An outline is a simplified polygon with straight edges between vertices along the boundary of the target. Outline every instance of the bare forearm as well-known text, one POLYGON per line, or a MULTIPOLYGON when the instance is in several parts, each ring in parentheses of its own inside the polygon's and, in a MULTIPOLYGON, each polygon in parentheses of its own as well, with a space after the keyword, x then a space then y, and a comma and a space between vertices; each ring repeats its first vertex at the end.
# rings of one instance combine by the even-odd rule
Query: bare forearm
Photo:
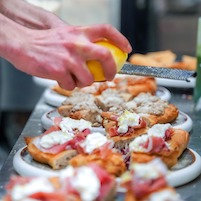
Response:
POLYGON ((59 19, 59 17, 52 13, 41 8, 31 5, 28 3, 22 0, 0 0, 0 13, 1 13, 11 19, 20 24, 29 28, 36 29, 47 29, 57 27, 61 24, 62 25, 63 23, 61 19, 59 19))
POLYGON ((26 28, 18 24, 6 17, 0 13, 0 25, 1 23, 0 30, 0 57, 2 57, 11 62, 12 64, 13 58, 18 58, 18 53, 25 42, 24 40, 21 40, 26 38, 26 35, 22 35, 26 32, 26 28))

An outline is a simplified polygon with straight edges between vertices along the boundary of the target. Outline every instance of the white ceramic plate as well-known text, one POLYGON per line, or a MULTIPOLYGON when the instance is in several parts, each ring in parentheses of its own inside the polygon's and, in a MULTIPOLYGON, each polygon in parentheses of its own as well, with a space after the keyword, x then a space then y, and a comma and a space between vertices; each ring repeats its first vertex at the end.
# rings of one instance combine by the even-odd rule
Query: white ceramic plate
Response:
MULTIPOLYGON (((50 105, 55 107, 59 107, 66 98, 66 96, 60 94, 54 91, 50 88, 47 88, 44 93, 44 99, 46 103, 50 105)), ((163 87, 158 87, 157 91, 156 92, 156 96, 160 97, 162 100, 169 101, 171 98, 171 94, 169 90, 163 87)))
MULTIPOLYGON (((180 111, 178 116, 177 119, 173 122, 171 124, 174 128, 178 128, 188 131, 186 132, 190 132, 192 128, 192 119, 186 114, 180 111)), ((53 109, 55 110, 52 110, 43 114, 41 118, 41 121, 43 128, 47 130, 49 128, 53 125, 53 120, 56 116, 57 117, 61 115, 57 112, 57 109, 53 109)), ((96 132, 98 132, 105 133, 104 129, 101 127, 93 127, 93 131, 96 132)))
MULTIPOLYGON (((194 78, 189 78, 190 82, 183 81, 179 80, 175 80, 162 78, 155 78, 156 80, 157 85, 158 85, 166 87, 184 88, 194 88, 196 79, 194 78)), ((33 77, 33 81, 37 84, 44 87, 48 87, 48 88, 57 84, 57 82, 53 80, 36 77, 33 77)))
MULTIPOLYGON (((178 162, 169 172, 167 176, 168 183, 174 187, 182 185, 191 181, 200 175, 201 171, 201 159, 197 152, 196 152, 191 149, 185 149, 187 150, 183 153, 178 162)), ((58 175, 60 171, 58 170, 53 170, 47 165, 39 163, 33 160, 31 156, 29 154, 26 147, 24 147, 17 151, 17 152, 14 157, 13 161, 13 165, 17 173, 22 176, 54 176, 58 175)))
POLYGON ((163 86, 166 87, 184 88, 194 88, 196 79, 194 78, 190 78, 189 80, 191 81, 189 82, 179 80, 175 80, 162 78, 155 78, 156 80, 157 85, 163 86))
POLYGON ((54 91, 50 88, 47 88, 44 93, 44 101, 48 104, 52 106, 57 107, 61 106, 62 102, 65 101, 66 97, 66 96, 60 94, 54 91))
POLYGON ((44 87, 48 87, 48 88, 57 84, 57 82, 53 80, 42 78, 33 76, 32 78, 35 83, 40 86, 44 87))
POLYGON ((186 113, 179 111, 179 114, 176 120, 170 124, 175 128, 182 129, 188 132, 190 132, 192 128, 193 124, 192 120, 186 113))

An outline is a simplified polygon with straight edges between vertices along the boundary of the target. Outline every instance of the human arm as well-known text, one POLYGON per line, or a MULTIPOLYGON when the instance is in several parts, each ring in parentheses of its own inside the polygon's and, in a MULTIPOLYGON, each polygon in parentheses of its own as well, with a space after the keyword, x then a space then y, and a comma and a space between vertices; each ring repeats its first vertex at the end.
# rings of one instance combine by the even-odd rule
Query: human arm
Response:
POLYGON ((2 25, 0 28, 0 55, 9 61, 18 69, 29 74, 45 78, 53 79, 58 81, 62 87, 69 90, 75 87, 83 87, 92 84, 93 78, 86 65, 86 60, 97 60, 101 62, 105 73, 106 79, 111 80, 114 76, 116 72, 116 66, 110 52, 107 49, 93 43, 104 38, 109 40, 126 52, 130 52, 131 48, 126 38, 119 33, 116 29, 109 25, 99 25, 84 27, 86 26, 60 26, 52 29, 44 30, 35 30, 29 29, 16 23, 2 15, 0 15, 0 24, 2 25))
POLYGON ((0 0, 0 13, 18 23, 26 27, 28 27, 34 29, 48 29, 60 26, 61 25, 68 25, 62 21, 59 17, 54 14, 43 9, 30 4, 23 0, 0 0))
POLYGON ((125 52, 130 52, 131 48, 129 43, 125 37, 113 27, 109 25, 81 26, 70 26, 65 23, 55 15, 49 12, 31 5, 21 0, 0 0, 0 12, 4 14, 0 14, 0 56, 3 57, 9 61, 18 69, 29 74, 45 78, 57 80, 61 87, 69 90, 75 87, 83 87, 92 84, 93 78, 86 65, 86 61, 91 60, 97 60, 101 62, 107 80, 111 80, 114 76, 116 72, 116 66, 109 50, 93 43, 103 39, 109 40, 125 52))

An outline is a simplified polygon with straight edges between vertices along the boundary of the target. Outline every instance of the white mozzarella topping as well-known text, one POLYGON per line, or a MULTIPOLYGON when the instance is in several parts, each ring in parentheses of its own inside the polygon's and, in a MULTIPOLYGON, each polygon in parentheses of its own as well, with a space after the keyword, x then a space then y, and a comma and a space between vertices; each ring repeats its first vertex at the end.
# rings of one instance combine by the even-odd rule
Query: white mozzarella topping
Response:
POLYGON ((169 189, 165 189, 167 190, 163 190, 158 192, 152 193, 146 201, 168 201, 166 200, 171 201, 182 201, 181 197, 180 196, 180 195, 169 189))
POLYGON ((63 132, 73 132, 73 130, 76 130, 74 129, 81 131, 82 131, 88 128, 89 129, 91 129, 92 125, 92 123, 83 119, 78 120, 67 117, 66 117, 64 118, 63 118, 59 125, 59 126, 63 132))
POLYGON ((62 182, 62 179, 68 178, 72 186, 75 190, 79 192, 82 201, 91 201, 96 200, 97 196, 98 197, 101 184, 98 178, 94 172, 92 168, 88 167, 84 167, 77 168, 75 169, 69 166, 69 167, 62 171, 60 175, 61 180, 62 182))
POLYGON ((146 143, 149 138, 149 136, 147 135, 142 135, 138 137, 137 137, 131 142, 130 142, 129 146, 129 150, 130 152, 134 151, 139 152, 146 152, 150 149, 149 148, 145 149, 143 145, 146 143))
POLYGON ((56 145, 60 145, 65 143, 70 140, 73 139, 74 134, 72 133, 67 133, 60 131, 55 131, 48 134, 47 134, 41 137, 40 142, 39 142, 41 147, 45 148, 47 149, 52 147, 56 145))
POLYGON ((158 171, 156 167, 147 165, 148 164, 136 164, 133 166, 134 172, 135 170, 135 175, 139 178, 143 178, 145 180, 155 179, 159 177, 160 176, 160 172, 158 171))
POLYGON ((119 128, 118 127, 118 131, 117 129, 118 133, 126 133, 128 130, 129 126, 135 126, 139 125, 139 121, 141 117, 138 114, 132 113, 126 110, 121 116, 117 119, 119 128))
POLYGON ((81 167, 77 173, 75 177, 72 181, 72 185, 80 194, 82 200, 85 201, 92 201, 96 199, 98 197, 99 193, 100 186, 100 182, 98 178, 92 169, 88 167, 81 167))
POLYGON ((131 169, 134 170, 135 174, 138 178, 140 178, 144 180, 149 180, 156 179, 162 175, 165 176, 167 174, 168 170, 166 166, 161 160, 162 159, 157 158, 148 163, 142 164, 144 163, 133 163, 135 164, 131 165, 131 169))
POLYGON ((135 101, 133 99, 132 101, 126 102, 125 105, 128 109, 129 110, 138 108, 137 107, 137 105, 135 101))
MULTIPOLYGON (((171 124, 157 124, 155 125, 149 129, 146 135, 142 135, 137 137, 131 142, 130 141, 129 147, 129 151, 132 152, 132 151, 139 152, 148 152, 152 149, 153 145, 151 136, 159 137, 164 138, 166 130, 172 127, 171 124), (149 140, 147 148, 146 149, 143 145, 149 140)), ((168 148, 170 146, 166 141, 165 143, 168 148)))
POLYGON ((48 178, 38 178, 31 180, 29 183, 25 184, 21 184, 14 186, 13 190, 12 188, 11 196, 13 201, 19 201, 24 199, 28 196, 34 193, 41 192, 52 192, 54 191, 54 187, 52 185, 49 181, 48 178))
POLYGON ((160 100, 160 98, 156 96, 154 96, 149 93, 141 93, 133 99, 137 104, 145 103, 150 102, 156 102, 160 100))
POLYGON ((82 92, 89 93, 93 94, 97 92, 98 88, 100 87, 100 83, 98 82, 93 83, 92 85, 84 87, 80 89, 82 92))
POLYGON ((95 133, 94 133, 87 135, 87 136, 84 142, 82 143, 81 144, 81 145, 85 150, 86 153, 92 153, 94 149, 98 148, 105 144, 108 140, 107 137, 102 134, 98 132, 95 133))
POLYGON ((75 173, 75 169, 71 166, 70 165, 60 171, 59 176, 59 177, 61 181, 61 183, 65 183, 62 181, 66 179, 64 178, 68 178, 73 177, 74 173, 75 173))
POLYGON ((165 136, 165 134, 166 130, 172 127, 171 124, 157 124, 153 126, 148 130, 148 135, 153 136, 160 137, 164 138, 165 136))

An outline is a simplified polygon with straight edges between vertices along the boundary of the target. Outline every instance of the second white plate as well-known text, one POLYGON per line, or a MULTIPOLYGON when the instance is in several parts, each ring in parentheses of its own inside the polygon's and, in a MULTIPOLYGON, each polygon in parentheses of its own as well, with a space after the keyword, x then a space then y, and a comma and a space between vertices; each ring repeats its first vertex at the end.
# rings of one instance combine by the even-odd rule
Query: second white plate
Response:
MULTIPOLYGON (((59 107, 66 98, 66 96, 60 94, 54 91, 50 88, 47 88, 45 91, 44 95, 44 99, 46 103, 50 105, 55 107, 59 107)), ((171 98, 171 94, 169 90, 163 87, 158 87, 157 91, 156 92, 156 96, 160 97, 162 100, 169 101, 171 98)))
POLYGON ((194 78, 190 78, 190 80, 189 78, 190 82, 188 82, 180 80, 176 80, 161 78, 155 78, 156 80, 157 85, 163 86, 166 87, 182 88, 194 88, 196 79, 194 78))

